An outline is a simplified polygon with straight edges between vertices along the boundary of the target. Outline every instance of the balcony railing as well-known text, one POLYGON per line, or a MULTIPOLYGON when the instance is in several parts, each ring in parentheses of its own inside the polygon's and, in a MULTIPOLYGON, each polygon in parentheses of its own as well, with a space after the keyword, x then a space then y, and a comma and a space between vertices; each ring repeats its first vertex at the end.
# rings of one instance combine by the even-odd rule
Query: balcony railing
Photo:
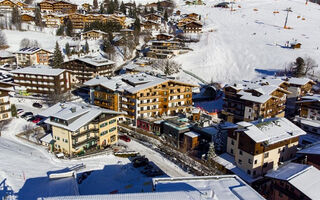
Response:
POLYGON ((72 138, 76 138, 80 137, 89 133, 98 133, 99 132, 99 128, 92 128, 85 131, 81 131, 83 132, 77 133, 72 135, 72 138))
POLYGON ((73 146, 75 148, 83 145, 87 143, 89 143, 93 141, 96 141, 100 138, 97 136, 93 137, 91 137, 86 139, 86 140, 79 142, 73 143, 72 147, 73 146))

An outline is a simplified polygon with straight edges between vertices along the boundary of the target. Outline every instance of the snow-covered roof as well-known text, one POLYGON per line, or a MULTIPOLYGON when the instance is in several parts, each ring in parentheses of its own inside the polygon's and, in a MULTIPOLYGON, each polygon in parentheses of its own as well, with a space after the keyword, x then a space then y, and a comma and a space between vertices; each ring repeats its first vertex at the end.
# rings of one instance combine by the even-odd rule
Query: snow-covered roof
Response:
POLYGON ((304 154, 313 154, 320 155, 320 142, 319 142, 312 144, 297 152, 297 153, 304 154))
POLYGON ((316 128, 320 128, 320 122, 319 120, 315 120, 307 118, 301 117, 296 116, 294 120, 295 121, 301 124, 302 124, 312 127, 316 128))
POLYGON ((51 133, 50 133, 46 135, 40 139, 41 142, 50 143, 51 142, 53 138, 51 133))
POLYGON ((198 136, 201 135, 193 131, 190 131, 183 134, 186 135, 192 138, 200 137, 198 136))
POLYGON ((48 52, 51 53, 50 51, 42 49, 43 48, 33 47, 25 47, 27 48, 23 48, 16 52, 14 53, 21 54, 33 54, 39 51, 43 50, 48 52))
POLYGON ((90 30, 82 33, 81 34, 81 35, 91 32, 95 32, 103 34, 109 34, 105 32, 100 30, 90 30))
POLYGON ((313 95, 309 95, 301 97, 301 100, 298 102, 320 102, 320 96, 319 94, 315 94, 313 95))
POLYGON ((297 126, 285 118, 270 118, 268 119, 264 119, 263 121, 243 122, 237 123, 239 126, 239 131, 242 131, 257 143, 264 142, 268 142, 266 143, 271 144, 279 142, 288 139, 300 136, 306 134, 306 132, 301 129, 297 126))
POLYGON ((113 200, 171 200, 186 200, 190 199, 199 200, 206 200, 210 199, 221 200, 254 200, 265 199, 237 176, 233 175, 226 175, 222 176, 211 176, 193 177, 171 178, 157 178, 152 180, 155 188, 155 192, 114 194, 98 195, 89 195, 54 197, 50 197, 40 198, 40 200, 85 200, 100 200, 104 199, 113 200))
POLYGON ((77 130, 94 119, 101 114, 119 115, 124 113, 111 110, 101 108, 96 106, 89 105, 82 103, 69 102, 65 103, 58 103, 44 111, 38 114, 41 115, 39 116, 58 118, 58 119, 67 120, 68 122, 69 123, 63 124, 50 119, 45 120, 45 123, 65 129, 72 131, 76 131, 77 130))
POLYGON ((18 69, 11 71, 11 73, 16 74, 26 74, 39 75, 56 76, 57 76, 65 71, 65 69, 59 69, 51 68, 50 66, 42 65, 34 65, 36 66, 32 66, 18 69))
MULTIPOLYGON (((145 73, 141 73, 137 74, 126 74, 109 78, 103 77, 96 77, 84 83, 84 85, 89 86, 96 86, 100 85, 101 86, 109 89, 113 91, 118 91, 123 92, 125 91, 134 94, 141 90, 149 88, 166 82, 170 80, 168 79, 162 78, 145 73)), ((185 83, 180 82, 178 83, 186 84, 192 86, 191 84, 185 83)))
MULTIPOLYGON (((100 67, 100 66, 111 65, 115 64, 116 63, 112 61, 107 59, 107 58, 102 57, 101 55, 96 55, 98 56, 86 56, 74 59, 74 60, 78 60, 84 62, 93 66, 100 67)), ((69 62, 68 60, 67 62, 69 62)))
POLYGON ((289 78, 288 81, 289 84, 300 85, 304 85, 311 81, 312 83, 313 81, 311 79, 307 78, 299 78, 291 77, 293 78, 289 78))
POLYGON ((1 59, 6 58, 15 57, 12 53, 4 50, 0 50, 0 58, 3 58, 1 59))
POLYGON ((316 168, 312 166, 305 165, 296 163, 290 163, 275 171, 269 172, 271 173, 266 174, 266 177, 287 181, 296 188, 304 194, 311 199, 318 199, 320 195, 319 184, 320 186, 320 171, 316 168))

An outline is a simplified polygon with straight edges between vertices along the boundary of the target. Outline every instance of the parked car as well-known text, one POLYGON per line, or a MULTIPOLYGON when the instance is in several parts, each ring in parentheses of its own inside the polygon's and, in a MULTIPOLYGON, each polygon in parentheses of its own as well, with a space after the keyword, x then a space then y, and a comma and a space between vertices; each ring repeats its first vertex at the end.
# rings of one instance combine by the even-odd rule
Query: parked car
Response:
POLYGON ((142 157, 138 158, 133 161, 133 166, 136 168, 144 166, 148 164, 149 162, 148 158, 142 157))
POLYGON ((23 113, 25 111, 22 109, 17 109, 17 114, 19 115, 23 113))
POLYGON ((37 103, 33 103, 33 107, 40 108, 42 108, 42 105, 41 104, 36 102, 37 103))
POLYGON ((31 116, 33 117, 27 118, 27 121, 31 122, 37 118, 35 116, 31 116))
POLYGON ((33 113, 31 112, 26 112, 20 116, 23 118, 25 118, 29 116, 33 116, 33 113))
POLYGON ((31 121, 34 123, 39 123, 41 120, 41 118, 37 117, 33 120, 31 121))
POLYGON ((120 135, 122 136, 119 136, 119 140, 120 139, 126 142, 130 142, 131 140, 128 136, 124 135, 120 135))

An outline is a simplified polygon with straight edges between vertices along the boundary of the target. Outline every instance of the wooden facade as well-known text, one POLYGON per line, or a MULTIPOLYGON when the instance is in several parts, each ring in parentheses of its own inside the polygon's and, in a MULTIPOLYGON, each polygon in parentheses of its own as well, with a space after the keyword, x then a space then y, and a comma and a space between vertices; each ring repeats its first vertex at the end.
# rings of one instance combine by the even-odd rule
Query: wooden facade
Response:
POLYGON ((21 21, 24 22, 34 22, 35 18, 33 15, 27 14, 21 14, 21 21))
POLYGON ((69 13, 75 13, 77 10, 77 5, 72 3, 60 0, 61 1, 48 0, 46 0, 39 3, 39 4, 41 12, 52 12, 69 13))
POLYGON ((0 88, 0 121, 10 119, 12 115, 11 114, 11 105, 10 101, 9 92, 10 90, 6 88, 0 88))

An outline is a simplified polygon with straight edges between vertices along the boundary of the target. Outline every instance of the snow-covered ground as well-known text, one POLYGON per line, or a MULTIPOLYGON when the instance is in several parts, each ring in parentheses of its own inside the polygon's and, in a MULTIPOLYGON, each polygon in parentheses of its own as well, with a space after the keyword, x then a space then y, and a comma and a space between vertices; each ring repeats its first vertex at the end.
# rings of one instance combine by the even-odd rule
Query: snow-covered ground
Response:
MULTIPOLYGON (((14 118, 6 129, 1 132, 0 143, 0 158, 1 162, 0 169, 0 183, 6 179, 6 185, 10 186, 18 198, 32 200, 39 196, 44 195, 48 188, 48 180, 47 176, 48 172, 53 172, 60 171, 81 163, 87 166, 79 172, 89 171, 93 171, 79 186, 80 194, 105 194, 113 191, 124 192, 132 192, 151 191, 151 178, 145 176, 140 173, 141 169, 137 169, 132 166, 129 159, 116 157, 112 155, 106 154, 95 156, 88 158, 70 160, 58 159, 52 154, 48 152, 44 147, 29 143, 17 138, 15 135, 23 131, 23 127, 28 123, 25 119, 14 118), (35 189, 30 192, 33 187, 35 189)), ((136 142, 125 143, 132 149, 139 152, 147 157, 164 171, 168 176, 187 176, 188 174, 156 152, 136 142)))
POLYGON ((319 22, 320 14, 320 6, 316 4, 312 3, 305 5, 305 0, 255 0, 237 1, 234 7, 236 11, 231 12, 230 9, 216 8, 212 7, 220 1, 205 1, 206 5, 196 6, 186 6, 180 1, 177 8, 184 13, 194 12, 201 15, 201 20, 204 24, 203 31, 199 43, 191 44, 193 51, 175 58, 178 62, 182 64, 183 68, 192 72, 208 81, 218 81, 226 83, 234 80, 251 79, 258 75, 254 69, 281 69, 287 64, 295 60, 299 56, 309 56, 320 63, 320 38, 319 40, 320 26, 319 22), (286 40, 292 42, 293 38, 302 44, 301 49, 291 49, 281 48, 280 45, 285 45, 286 40), (291 7, 293 12, 289 13, 288 26, 293 29, 283 29, 286 14, 285 9, 291 7), (278 14, 272 13, 278 10, 278 14))

